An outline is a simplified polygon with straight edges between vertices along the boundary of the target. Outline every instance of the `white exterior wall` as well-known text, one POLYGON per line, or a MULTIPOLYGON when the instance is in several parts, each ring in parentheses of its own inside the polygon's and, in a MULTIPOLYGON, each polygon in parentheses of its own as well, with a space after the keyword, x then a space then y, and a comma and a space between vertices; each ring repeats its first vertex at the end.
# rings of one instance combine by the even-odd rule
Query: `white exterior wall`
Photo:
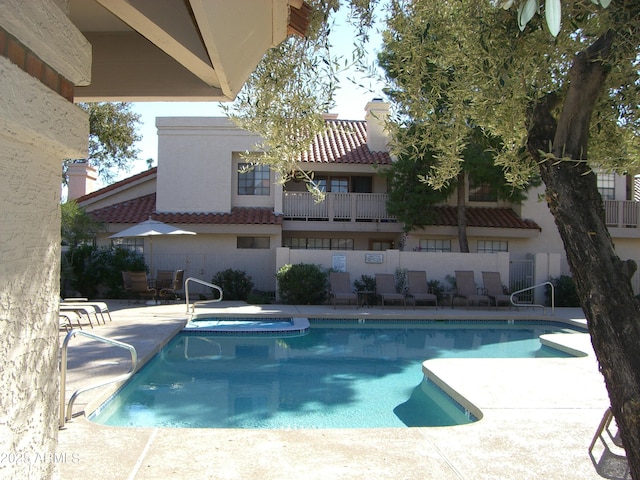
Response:
POLYGON ((230 212, 232 205, 232 198, 234 194, 232 178, 237 177, 237 173, 233 169, 232 157, 235 152, 242 152, 253 149, 258 140, 257 136, 238 129, 231 121, 225 118, 203 117, 169 117, 155 119, 158 130, 158 151, 157 210, 163 212, 230 212))
POLYGON ((454 253, 404 252, 396 250, 389 250, 382 252, 358 251, 297 250, 282 247, 277 249, 276 271, 286 264, 296 264, 301 263, 321 265, 325 269, 331 268, 334 256, 344 256, 346 263, 345 271, 349 272, 352 282, 364 275, 373 276, 377 273, 395 273, 397 268, 411 270, 426 270, 428 281, 437 280, 445 287, 449 287, 448 276, 455 277, 455 270, 471 270, 475 272, 475 280, 478 287, 482 286, 481 271, 499 271, 504 284, 509 280, 509 253, 488 254, 454 253), (371 263, 366 259, 372 254, 378 258, 382 257, 382 263, 371 263))
MULTIPOLYGON (((85 158, 87 154, 88 122, 87 114, 5 58, 0 56, 0 286, 0 380, 3 390, 0 396, 0 453, 31 456, 55 453, 58 427, 58 317, 60 250, 60 194, 61 166, 63 158, 85 158)), ((8 0, 2 2, 1 26, 41 59, 74 84, 86 82, 90 75, 90 47, 55 3, 49 0, 8 0)), ((54 478, 56 474, 54 462, 0 462, 0 477, 13 479, 54 478)))

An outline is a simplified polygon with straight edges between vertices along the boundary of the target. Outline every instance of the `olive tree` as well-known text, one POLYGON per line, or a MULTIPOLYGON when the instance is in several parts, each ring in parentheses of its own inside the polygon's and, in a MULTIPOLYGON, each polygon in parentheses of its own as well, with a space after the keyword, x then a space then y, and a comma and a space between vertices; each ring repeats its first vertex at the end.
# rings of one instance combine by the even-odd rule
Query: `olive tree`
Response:
MULTIPOLYGON (((461 172, 469 121, 502 140, 501 148, 495 152, 494 162, 503 169, 507 182, 522 187, 538 173, 546 186, 546 199, 562 239, 584 313, 634 479, 640 479, 640 305, 634 297, 630 279, 637 265, 619 258, 605 224, 603 202, 597 188, 595 171, 638 172, 640 81, 640 1, 631 0, 546 0, 542 6, 538 0, 390 0, 384 42, 398 63, 391 66, 404 91, 404 98, 394 97, 398 111, 390 127, 394 133, 393 153, 400 155, 406 149, 430 151, 437 160, 425 178, 434 189, 444 186, 461 172), (429 123, 433 128, 423 129, 424 134, 405 144, 401 135, 405 120, 429 123)), ((286 144, 285 129, 269 130, 274 125, 285 125, 280 111, 257 107, 264 97, 275 103, 299 101, 281 86, 303 85, 310 96, 316 90, 331 99, 332 77, 314 76, 281 67, 290 61, 299 63, 299 56, 268 57, 280 65, 264 69, 248 84, 239 116, 245 120, 244 126, 263 136, 266 148, 286 144), (276 78, 281 72, 289 77, 276 78)), ((318 125, 316 107, 322 104, 301 103, 295 128, 312 134, 306 125, 318 125)), ((375 0, 352 0, 349 4, 357 20, 369 21, 375 0)), ((281 161, 273 157, 269 160, 284 171, 295 171, 294 154, 281 161)), ((305 45, 308 49, 315 39, 326 40, 312 28, 305 45)), ((332 60, 318 61, 304 65, 333 65, 332 60)), ((313 6, 320 7, 326 2, 312 1, 313 6)))

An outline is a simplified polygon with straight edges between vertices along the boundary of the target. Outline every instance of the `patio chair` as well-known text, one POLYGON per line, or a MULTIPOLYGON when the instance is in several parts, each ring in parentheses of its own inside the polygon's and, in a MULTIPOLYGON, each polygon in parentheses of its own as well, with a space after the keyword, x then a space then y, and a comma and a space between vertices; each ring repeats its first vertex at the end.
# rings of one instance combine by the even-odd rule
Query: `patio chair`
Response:
POLYGON ((452 305, 454 299, 458 297, 466 300, 467 309, 473 302, 477 302, 479 306, 481 302, 486 302, 489 307, 491 301, 487 295, 479 293, 475 283, 473 271, 455 271, 456 283, 456 291, 452 298, 452 305))
POLYGON ((427 302, 434 302, 436 309, 438 308, 437 296, 429 291, 426 274, 426 271, 407 271, 407 279, 408 293, 409 297, 413 299, 414 309, 418 301, 427 302))
POLYGON ((157 291, 164 289, 169 289, 173 287, 174 276, 174 272, 171 270, 157 270, 155 282, 155 287, 157 291))
POLYGON ((358 296, 353 290, 350 279, 350 274, 345 272, 331 272, 329 276, 330 289, 329 294, 333 304, 333 308, 336 309, 336 302, 339 301, 346 300, 348 305, 353 300, 357 309, 358 305, 358 296))
POLYGON ((129 272, 131 281, 131 295, 137 298, 150 298, 155 301, 156 300, 157 290, 154 288, 149 287, 148 279, 146 272, 129 272))
POLYGON ((393 274, 375 274, 376 284, 376 294, 381 297, 382 307, 383 309, 386 301, 398 301, 403 303, 405 310, 406 308, 406 295, 397 292, 395 284, 395 279, 393 274))
POLYGON ((511 295, 505 294, 500 274, 499 272, 484 272, 483 270, 482 275, 485 292, 490 299, 494 302, 497 308, 499 303, 511 305, 511 295))
POLYGON ((159 290, 158 294, 161 299, 170 300, 175 300, 180 298, 178 292, 182 290, 183 286, 184 270, 177 270, 170 284, 167 288, 163 288, 159 290))

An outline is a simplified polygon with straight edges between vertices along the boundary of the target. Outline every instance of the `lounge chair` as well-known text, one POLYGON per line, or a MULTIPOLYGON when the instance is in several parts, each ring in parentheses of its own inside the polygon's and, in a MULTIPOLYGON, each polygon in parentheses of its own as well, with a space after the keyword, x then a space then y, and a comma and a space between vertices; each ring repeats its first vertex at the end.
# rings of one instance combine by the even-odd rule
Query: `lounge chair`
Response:
POLYGON ((77 304, 81 306, 89 305, 95 308, 102 318, 104 324, 106 324, 105 314, 109 321, 112 321, 108 307, 108 305, 104 302, 93 301, 89 301, 88 298, 65 298, 61 300, 61 304, 70 305, 77 304))
POLYGON ((500 272, 484 272, 483 270, 482 275, 485 292, 490 299, 494 302, 497 308, 499 303, 511 305, 511 296, 504 293, 503 285, 501 279, 500 272))
POLYGON ((178 292, 182 290, 183 286, 184 270, 177 270, 174 277, 172 277, 172 281, 167 288, 163 288, 159 290, 158 294, 161 299, 174 300, 179 298, 178 292))
POLYGON ((395 282, 394 274, 375 274, 376 283, 376 292, 378 296, 380 296, 383 309, 386 301, 398 301, 402 302, 406 310, 406 295, 397 292, 395 282))
POLYGON ((82 327, 79 314, 75 312, 69 311, 59 312, 59 328, 64 328, 67 332, 71 329, 73 329, 73 321, 76 321, 79 329, 82 330, 82 327))
POLYGON ((474 271, 455 271, 456 281, 456 291, 452 298, 452 302, 457 297, 462 298, 466 300, 467 308, 474 302, 478 302, 478 306, 482 302, 486 302, 489 307, 491 301, 487 295, 479 293, 475 283, 474 275, 474 271))
MULTIPOLYGON (((91 319, 92 314, 95 318, 99 326, 99 321, 98 312, 96 308, 90 305, 66 304, 60 301, 59 306, 59 315, 64 315, 68 313, 73 313, 77 314, 79 318, 85 317, 87 318, 89 325, 93 328, 93 323, 91 319)), ((78 324, 81 328, 79 319, 78 320, 78 324)))
POLYGON ((434 302, 436 310, 438 306, 437 299, 437 295, 430 293, 427 281, 426 272, 424 271, 407 271, 407 277, 408 293, 409 297, 413 299, 414 309, 417 302, 434 302))
POLYGON ((131 295, 137 298, 150 298, 156 300, 157 291, 155 288, 151 288, 150 289, 146 272, 129 272, 130 276, 131 284, 131 289, 130 291, 131 295))
POLYGON ((357 309, 358 305, 358 296, 353 290, 350 279, 350 274, 345 272, 330 272, 329 277, 330 289, 329 294, 335 310, 337 301, 342 301, 346 300, 349 305, 353 299, 357 309))

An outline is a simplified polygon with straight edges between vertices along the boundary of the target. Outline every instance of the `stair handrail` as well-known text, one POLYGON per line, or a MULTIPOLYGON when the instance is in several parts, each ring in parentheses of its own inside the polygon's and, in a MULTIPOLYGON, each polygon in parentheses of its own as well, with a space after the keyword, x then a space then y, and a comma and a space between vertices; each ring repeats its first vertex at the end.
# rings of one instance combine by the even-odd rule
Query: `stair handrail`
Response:
POLYGON ((555 311, 555 288, 552 282, 547 281, 542 283, 529 287, 522 289, 512 293, 510 299, 512 305, 516 307, 539 307, 543 309, 543 314, 546 314, 546 306, 539 304, 535 304, 515 303, 514 298, 519 294, 542 286, 549 285, 551 288, 551 315, 554 315, 555 311))
POLYGON ((189 292, 188 285, 190 281, 215 289, 219 292, 219 298, 211 300, 201 301, 194 301, 191 308, 191 312, 195 312, 195 305, 198 303, 221 302, 223 297, 223 292, 221 287, 194 277, 190 277, 185 280, 185 299, 186 303, 187 313, 190 313, 190 309, 189 292))
POLYGON ((73 405, 76 399, 80 394, 90 390, 114 383, 128 380, 135 372, 137 368, 137 354, 136 350, 132 345, 88 332, 76 329, 73 329, 67 333, 61 347, 61 361, 60 368, 61 372, 60 393, 60 404, 59 427, 63 428, 66 422, 71 420, 73 405), (131 358, 131 367, 128 372, 106 381, 76 390, 71 396, 69 400, 65 415, 66 380, 67 366, 67 352, 70 339, 76 335, 80 335, 114 346, 123 348, 129 351, 131 358))

